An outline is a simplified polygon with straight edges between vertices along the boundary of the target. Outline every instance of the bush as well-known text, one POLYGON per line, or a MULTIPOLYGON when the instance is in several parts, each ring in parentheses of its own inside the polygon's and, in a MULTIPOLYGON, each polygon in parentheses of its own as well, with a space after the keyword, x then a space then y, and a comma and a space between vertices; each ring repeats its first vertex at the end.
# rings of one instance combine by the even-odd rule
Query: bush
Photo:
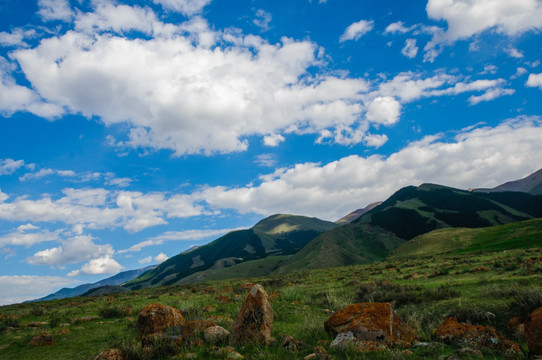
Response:
POLYGON ((514 300, 509 304, 509 309, 514 315, 519 317, 521 321, 524 321, 531 312, 542 306, 542 292, 538 289, 522 289, 514 296, 514 300))
POLYGON ((448 315, 450 317, 455 317, 459 322, 463 323, 478 324, 482 324, 484 325, 489 323, 491 317, 495 317, 490 313, 481 311, 471 307, 456 307, 451 310, 448 315))
POLYGON ((14 328, 18 328, 20 325, 19 319, 15 318, 7 317, 7 318, 0 320, 0 333, 2 333, 4 332, 6 328, 12 327, 14 328))
POLYGON ((132 313, 132 309, 129 307, 111 306, 113 307, 104 307, 99 309, 98 313, 100 317, 107 318, 111 318, 124 317, 128 316, 132 313))
POLYGON ((377 282, 368 282, 361 285, 357 295, 357 300, 363 302, 395 302, 397 306, 413 303, 420 303, 424 299, 419 295, 422 295, 420 291, 421 287, 418 286, 393 284, 386 281, 381 281, 377 282))
POLYGON ((424 298, 428 298, 432 300, 442 300, 449 299, 455 297, 461 296, 461 291, 456 289, 452 289, 451 285, 445 284, 447 285, 442 285, 434 289, 428 290, 424 292, 424 298))
POLYGON ((29 312, 30 315, 36 317, 44 315, 45 312, 43 308, 41 307, 33 307, 29 312))

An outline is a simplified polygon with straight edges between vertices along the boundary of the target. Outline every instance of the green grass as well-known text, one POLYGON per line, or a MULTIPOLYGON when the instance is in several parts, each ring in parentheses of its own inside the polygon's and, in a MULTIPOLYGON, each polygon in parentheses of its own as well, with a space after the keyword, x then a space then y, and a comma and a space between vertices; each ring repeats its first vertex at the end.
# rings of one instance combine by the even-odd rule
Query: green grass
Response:
MULTIPOLYGON (((240 286, 246 282, 261 283, 270 295, 275 315, 273 335, 277 340, 268 347, 254 346, 236 347, 246 358, 277 359, 301 359, 312 352, 312 348, 321 342, 333 340, 325 333, 323 325, 329 314, 361 299, 360 292, 367 289, 367 282, 373 281, 378 285, 372 295, 374 300, 395 300, 395 309, 411 327, 417 331, 423 341, 431 341, 431 332, 449 315, 462 316, 465 321, 479 321, 493 326, 513 340, 513 334, 506 333, 506 323, 512 316, 520 316, 542 301, 542 251, 538 249, 517 249, 504 251, 489 251, 467 254, 450 253, 428 257, 411 257, 395 258, 371 264, 296 272, 273 277, 234 279, 138 290, 134 292, 95 297, 83 297, 0 307, 0 341, 0 359, 83 359, 93 359, 99 352, 114 346, 121 347, 135 359, 160 358, 158 353, 145 353, 140 345, 135 321, 139 310, 149 303, 156 302, 176 307, 184 312, 188 320, 203 320, 219 317, 220 324, 230 330, 240 308, 245 293, 240 293, 240 286), (54 333, 55 346, 31 348, 26 344, 41 329, 54 333), (280 347, 280 340, 286 334, 305 342, 308 346, 296 355, 280 347), (68 326, 61 325, 84 316, 95 316, 99 318, 88 322, 75 321, 68 326), (38 328, 30 328, 25 326, 34 321, 48 322, 38 328), (221 296, 231 297, 231 303, 218 303, 221 296), (207 305, 212 305, 216 310, 208 313, 202 310, 207 305), (496 317, 483 317, 488 313, 493 313, 496 317), (8 320, 7 315, 14 315, 16 319, 8 320), (67 334, 58 333, 64 329, 70 330, 67 334), (127 307, 133 309, 133 313, 128 315, 127 307)), ((336 359, 437 359, 443 355, 452 355, 457 349, 452 346, 438 344, 429 349, 412 348, 413 354, 404 354, 402 349, 393 349, 385 352, 361 354, 350 351, 329 351, 336 359)), ((159 350, 165 353, 173 350, 183 353, 195 352, 203 359, 210 358, 208 346, 199 347, 181 346, 177 349, 161 343, 159 350)), ((502 355, 486 353, 487 358, 503 359, 502 355)), ((164 360, 173 357, 163 354, 164 360)), ((519 339, 520 344, 525 347, 523 340, 519 339)))

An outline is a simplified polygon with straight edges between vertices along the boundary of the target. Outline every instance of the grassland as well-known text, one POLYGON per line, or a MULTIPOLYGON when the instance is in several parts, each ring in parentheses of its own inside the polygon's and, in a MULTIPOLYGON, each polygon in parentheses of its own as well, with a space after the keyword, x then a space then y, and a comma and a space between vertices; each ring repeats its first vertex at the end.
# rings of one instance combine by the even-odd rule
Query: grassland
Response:
MULTIPOLYGON (((429 342, 432 346, 413 348, 410 354, 401 349, 366 354, 330 350, 330 355, 337 359, 401 359, 438 358, 443 355, 451 355, 458 351, 455 347, 432 342, 431 333, 446 316, 454 315, 463 321, 490 324, 525 348, 524 340, 507 331, 506 322, 514 316, 523 316, 535 306, 542 306, 542 251, 536 248, 499 251, 483 251, 472 254, 455 253, 424 257, 404 257, 371 264, 297 272, 274 277, 213 281, 144 289, 132 292, 95 297, 82 297, 0 307, 0 359, 93 359, 99 352, 112 347, 122 348, 128 359, 170 359, 176 354, 196 353, 202 359, 223 357, 210 355, 208 346, 182 346, 162 344, 155 353, 142 352, 137 333, 136 320, 139 309, 152 302, 173 306, 183 311, 188 320, 203 320, 212 319, 229 330, 240 308, 245 293, 239 289, 246 282, 261 283, 270 295, 275 314, 273 336, 278 340, 267 347, 247 346, 235 349, 247 358, 262 359, 303 359, 317 344, 327 346, 332 339, 325 333, 323 324, 331 312, 358 301, 394 301, 396 310, 410 326, 416 330, 423 341, 429 342), (42 347, 28 347, 28 341, 42 329, 54 333, 55 345, 42 347), (291 335, 309 345, 298 353, 293 353, 281 347, 280 340, 285 335, 291 335), (376 281, 376 289, 365 285, 370 281, 376 281), (211 305, 215 311, 203 312, 206 305, 211 305), (31 328, 34 321, 45 323, 31 328), (88 322, 81 318, 96 317, 88 322)), ((501 353, 484 352, 486 358, 501 359, 501 353)))

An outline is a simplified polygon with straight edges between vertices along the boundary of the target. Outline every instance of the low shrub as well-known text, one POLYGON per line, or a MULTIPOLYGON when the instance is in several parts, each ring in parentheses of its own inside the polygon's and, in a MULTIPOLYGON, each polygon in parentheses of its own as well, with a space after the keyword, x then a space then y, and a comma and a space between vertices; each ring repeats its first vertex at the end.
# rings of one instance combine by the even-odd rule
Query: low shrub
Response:
POLYGON ((107 318, 113 318, 124 317, 128 316, 132 313, 132 309, 130 307, 110 306, 108 307, 103 307, 98 310, 98 313, 100 317, 107 318))
POLYGON ((449 317, 455 317, 459 322, 464 323, 476 324, 480 324, 484 325, 490 323, 491 318, 495 316, 488 312, 479 310, 472 307, 459 306, 450 310, 448 314, 449 317))
POLYGON ((524 321, 531 312, 540 307, 542 307, 542 292, 538 289, 520 289, 514 297, 514 299, 509 305, 509 309, 514 315, 519 317, 521 321, 524 321))

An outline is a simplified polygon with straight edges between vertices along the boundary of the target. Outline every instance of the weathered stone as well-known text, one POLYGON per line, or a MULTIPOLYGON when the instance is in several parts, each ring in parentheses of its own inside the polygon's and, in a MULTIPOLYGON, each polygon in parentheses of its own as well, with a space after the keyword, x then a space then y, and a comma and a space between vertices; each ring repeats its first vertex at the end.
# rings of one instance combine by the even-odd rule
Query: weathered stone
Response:
POLYGON ((109 349, 104 351, 96 356, 93 360, 125 360, 125 359, 121 351, 121 350, 113 348, 114 349, 109 349))
POLYGON ((241 309, 238 315, 232 331, 232 344, 247 344, 252 343, 269 344, 271 340, 271 333, 273 322, 273 310, 269 302, 267 294, 261 285, 257 284, 250 291, 244 301, 241 309))
POLYGON ((203 312, 215 312, 216 310, 213 306, 209 305, 208 305, 203 308, 203 312))
POLYGON ((391 304, 387 303, 359 303, 350 305, 343 309, 334 313, 324 324, 325 330, 331 337, 335 338, 338 334, 351 332, 357 341, 365 341, 384 344, 402 345, 409 346, 417 337, 416 333, 405 324, 401 319, 393 310, 391 304))
POLYGON ((47 322, 43 322, 36 321, 32 322, 31 322, 27 324, 26 323, 26 327, 38 327, 42 326, 47 325, 47 322))
POLYGON ((507 322, 506 327, 507 331, 512 334, 513 334, 515 338, 519 340, 524 338, 524 323, 522 323, 518 316, 512 318, 507 322))
POLYGON ((308 355, 304 357, 304 360, 311 360, 315 359, 324 360, 329 360, 330 358, 327 352, 324 348, 320 346, 317 346, 313 348, 313 353, 308 355))
POLYGON ((542 306, 532 312, 528 317, 524 325, 524 333, 527 344, 531 355, 542 355, 542 306))
POLYGON ((350 331, 347 332, 339 333, 335 338, 330 345, 331 348, 336 348, 342 350, 351 346, 354 347, 357 340, 353 333, 350 331))
POLYGON ((204 334, 204 340, 206 343, 213 344, 227 343, 229 340, 230 334, 227 330, 220 326, 212 326, 205 329, 204 334))
POLYGON ((156 303, 152 303, 144 307, 140 312, 137 320, 139 335, 143 342, 147 343, 150 336, 163 334, 166 329, 173 327, 179 327, 183 325, 185 321, 180 311, 174 308, 156 303))
POLYGON ((436 340, 449 344, 459 344, 476 349, 488 348, 494 350, 503 352, 508 352, 510 357, 513 352, 521 353, 521 349, 518 344, 506 339, 499 334, 493 327, 478 325, 463 324, 458 322, 456 318, 451 317, 447 319, 434 331, 433 336, 436 340))
POLYGON ((307 346, 303 341, 299 340, 296 339, 289 335, 287 335, 282 338, 281 342, 281 346, 284 348, 293 352, 297 352, 301 350, 307 346))
POLYGON ((28 345, 32 347, 43 346, 49 346, 54 344, 54 340, 53 336, 50 332, 46 331, 42 331, 35 336, 29 341, 28 345))
POLYGON ((216 323, 212 321, 191 321, 187 323, 184 325, 183 336, 186 339, 196 337, 200 338, 204 333, 207 328, 211 327, 216 326, 216 323))
POLYGON ((243 359, 245 358, 232 347, 231 346, 223 347, 212 346, 209 350, 209 354, 213 356, 219 356, 223 357, 224 356, 228 359, 236 360, 237 359, 243 359))

